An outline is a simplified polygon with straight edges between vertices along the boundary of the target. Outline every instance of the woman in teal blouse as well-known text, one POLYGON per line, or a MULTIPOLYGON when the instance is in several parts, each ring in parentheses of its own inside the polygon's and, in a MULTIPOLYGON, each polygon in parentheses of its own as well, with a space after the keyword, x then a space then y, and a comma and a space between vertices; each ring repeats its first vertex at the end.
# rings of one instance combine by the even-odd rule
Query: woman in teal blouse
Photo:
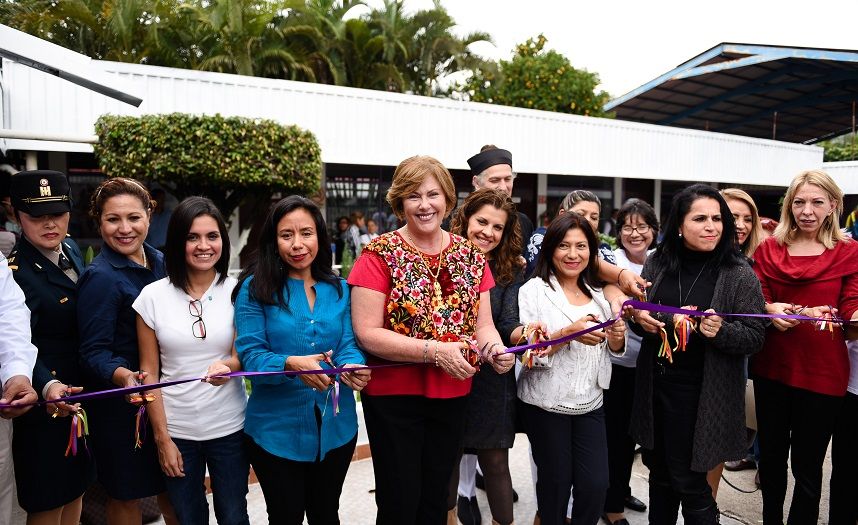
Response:
MULTIPOLYGON (((318 207, 306 198, 291 195, 274 205, 265 221, 257 248, 255 263, 245 271, 235 300, 236 348, 245 371, 316 370, 333 367, 360 367, 365 361, 355 342, 352 329, 348 285, 332 272, 332 255, 326 227, 318 207)), ((259 376, 251 378, 252 388, 245 419, 245 448, 262 489, 271 523, 302 524, 305 512, 311 523, 338 524, 339 497, 357 440, 357 421, 353 391, 360 391, 370 378, 369 370, 339 374, 339 414, 334 409, 335 378, 327 375, 259 376)))

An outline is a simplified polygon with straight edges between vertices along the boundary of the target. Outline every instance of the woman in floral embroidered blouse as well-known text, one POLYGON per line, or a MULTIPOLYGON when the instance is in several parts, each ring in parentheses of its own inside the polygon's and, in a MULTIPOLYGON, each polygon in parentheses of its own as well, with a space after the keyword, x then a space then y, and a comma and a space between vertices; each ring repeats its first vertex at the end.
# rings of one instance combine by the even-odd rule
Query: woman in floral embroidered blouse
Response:
POLYGON ((373 364, 395 362, 413 365, 389 368, 376 375, 364 391, 362 398, 369 439, 373 446, 373 462, 376 484, 377 524, 439 523, 447 513, 447 488, 461 442, 467 396, 480 358, 500 373, 508 372, 514 364, 513 354, 503 354, 505 348, 492 320, 489 291, 495 284, 482 251, 465 238, 442 231, 441 223, 456 204, 455 188, 448 170, 434 158, 417 156, 405 160, 397 167, 387 199, 397 216, 407 222, 405 227, 382 235, 366 246, 350 274, 349 284, 353 285, 352 315, 356 339, 373 364))

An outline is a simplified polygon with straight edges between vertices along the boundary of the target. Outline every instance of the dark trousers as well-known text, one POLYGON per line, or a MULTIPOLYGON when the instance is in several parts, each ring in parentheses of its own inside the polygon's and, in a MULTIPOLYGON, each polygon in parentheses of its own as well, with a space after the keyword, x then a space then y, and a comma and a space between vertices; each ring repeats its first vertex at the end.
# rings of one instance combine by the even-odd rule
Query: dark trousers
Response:
POLYGON ((520 403, 521 414, 537 468, 536 496, 542 525, 564 525, 571 488, 573 495, 572 522, 577 525, 596 525, 603 511, 605 495, 608 487, 608 458, 605 429, 605 416, 603 408, 579 415, 568 415, 550 412, 526 403, 520 403))
POLYGON ((606 497, 604 511, 610 513, 624 513, 624 499, 631 495, 629 483, 634 461, 635 441, 629 436, 629 430, 635 387, 636 369, 613 364, 610 388, 604 392, 604 406, 608 449, 609 471, 609 486, 606 497))
POLYGON ((789 456, 795 484, 788 520, 788 524, 801 525, 817 522, 822 484, 822 467, 839 412, 843 404, 843 397, 819 394, 762 378, 755 378, 754 383, 760 452, 759 470, 763 500, 763 524, 768 525, 779 525, 783 523, 783 508, 787 486, 787 459, 789 456))
POLYGON ((833 436, 832 451, 832 470, 830 484, 829 525, 855 525, 858 520, 858 394, 847 393, 833 436))
POLYGON ((294 461, 270 454, 253 441, 249 436, 245 436, 245 448, 248 458, 259 481, 266 504, 270 524, 283 525, 302 525, 305 511, 309 525, 339 525, 339 501, 345 477, 353 455, 357 439, 356 434, 353 439, 344 445, 328 451, 324 459, 310 462, 294 461))
POLYGON ((660 375, 656 373, 653 380, 654 449, 643 451, 643 461, 650 471, 649 475, 650 487, 649 523, 653 525, 668 525, 676 523, 681 503, 686 524, 708 522, 697 518, 701 514, 718 513, 707 478, 707 473, 692 471, 693 441, 702 379, 689 375, 660 375))
POLYGON ((431 399, 420 396, 374 396, 363 393, 362 400, 368 435, 371 445, 376 488, 377 525, 443 525, 446 519, 448 487, 453 469, 458 467, 456 461, 461 443, 467 397, 448 399, 431 399))

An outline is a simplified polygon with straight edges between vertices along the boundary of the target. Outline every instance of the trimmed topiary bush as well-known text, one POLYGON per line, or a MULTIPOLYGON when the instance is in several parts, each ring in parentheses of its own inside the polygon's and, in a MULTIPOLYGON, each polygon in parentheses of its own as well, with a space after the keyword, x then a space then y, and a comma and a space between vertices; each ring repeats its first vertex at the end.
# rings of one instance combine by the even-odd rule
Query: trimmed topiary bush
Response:
POLYGON ((320 148, 314 134, 294 126, 285 126, 271 120, 173 113, 138 117, 104 115, 98 119, 95 126, 100 141, 93 146, 101 168, 109 176, 124 176, 161 183, 179 199, 192 195, 203 195, 213 199, 227 218, 248 197, 267 198, 273 193, 309 195, 319 190, 321 174, 320 148))

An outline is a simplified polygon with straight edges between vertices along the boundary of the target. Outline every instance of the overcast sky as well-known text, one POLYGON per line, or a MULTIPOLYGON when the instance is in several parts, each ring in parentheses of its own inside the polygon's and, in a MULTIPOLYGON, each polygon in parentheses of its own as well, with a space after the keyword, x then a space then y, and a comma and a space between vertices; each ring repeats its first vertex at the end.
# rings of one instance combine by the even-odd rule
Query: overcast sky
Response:
MULTIPOLYGON (((858 49, 858 0, 735 0, 703 1, 654 0, 648 1, 614 0, 441 0, 458 24, 459 33, 481 30, 492 34, 496 45, 475 47, 478 52, 495 59, 510 58, 513 46, 541 32, 548 38, 548 46, 566 55, 575 67, 599 73, 603 88, 614 97, 624 94, 721 42, 731 42, 848 49, 858 49)), ((406 9, 410 11, 432 7, 432 0, 405 0, 406 9)), ((369 0, 369 5, 379 5, 378 0, 369 0)))

